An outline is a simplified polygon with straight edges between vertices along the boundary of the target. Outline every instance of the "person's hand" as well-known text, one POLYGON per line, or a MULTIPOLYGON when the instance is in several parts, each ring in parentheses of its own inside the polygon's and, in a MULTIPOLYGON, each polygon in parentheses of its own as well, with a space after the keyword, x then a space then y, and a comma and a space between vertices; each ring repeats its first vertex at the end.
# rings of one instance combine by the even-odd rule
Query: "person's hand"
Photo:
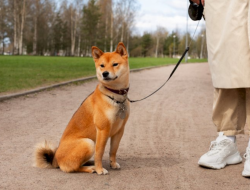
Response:
MULTIPOLYGON (((200 0, 190 0, 193 2, 199 5, 200 4, 200 0)), ((205 0, 201 0, 203 7, 205 3, 205 0)))

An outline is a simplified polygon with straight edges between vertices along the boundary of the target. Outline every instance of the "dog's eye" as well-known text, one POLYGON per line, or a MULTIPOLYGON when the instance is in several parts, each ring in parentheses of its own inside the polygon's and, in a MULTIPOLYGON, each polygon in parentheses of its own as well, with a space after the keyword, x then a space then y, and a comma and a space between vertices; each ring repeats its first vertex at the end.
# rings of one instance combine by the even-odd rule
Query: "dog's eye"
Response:
POLYGON ((104 64, 99 65, 103 68, 104 68, 104 64))
POLYGON ((117 64, 119 63, 114 63, 113 65, 114 67, 119 65, 117 64))

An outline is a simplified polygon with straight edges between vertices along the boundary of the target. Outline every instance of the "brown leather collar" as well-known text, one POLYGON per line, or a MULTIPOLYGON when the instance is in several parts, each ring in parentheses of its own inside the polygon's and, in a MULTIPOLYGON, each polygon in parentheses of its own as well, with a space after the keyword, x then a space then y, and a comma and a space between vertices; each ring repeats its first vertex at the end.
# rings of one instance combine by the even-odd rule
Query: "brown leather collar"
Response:
POLYGON ((127 94, 129 90, 129 88, 125 89, 118 90, 107 88, 109 87, 104 86, 106 89, 116 94, 123 95, 127 94))

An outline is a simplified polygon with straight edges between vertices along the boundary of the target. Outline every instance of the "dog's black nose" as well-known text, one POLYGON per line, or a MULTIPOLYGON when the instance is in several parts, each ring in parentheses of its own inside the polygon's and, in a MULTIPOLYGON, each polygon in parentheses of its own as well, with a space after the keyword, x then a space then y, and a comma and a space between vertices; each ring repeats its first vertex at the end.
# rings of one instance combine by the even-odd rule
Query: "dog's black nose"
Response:
POLYGON ((103 77, 107 77, 109 74, 109 72, 107 71, 105 71, 102 73, 103 77))

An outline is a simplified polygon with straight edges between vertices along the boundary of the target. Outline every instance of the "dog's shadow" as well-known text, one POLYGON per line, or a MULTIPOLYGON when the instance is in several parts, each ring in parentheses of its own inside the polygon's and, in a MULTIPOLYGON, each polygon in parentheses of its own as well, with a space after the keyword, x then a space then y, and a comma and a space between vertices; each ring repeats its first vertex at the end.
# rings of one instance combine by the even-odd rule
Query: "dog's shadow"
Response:
MULTIPOLYGON (((168 156, 162 157, 141 157, 137 156, 139 157, 118 158, 117 161, 121 166, 122 170, 128 170, 140 168, 153 168, 162 167, 167 168, 184 162, 184 160, 180 160, 179 158, 167 157, 168 156)), ((105 168, 109 168, 109 162, 108 160, 104 160, 102 161, 104 169, 105 168)), ((90 165, 94 165, 94 161, 92 160, 89 161, 87 163, 83 165, 85 166, 90 165)))

